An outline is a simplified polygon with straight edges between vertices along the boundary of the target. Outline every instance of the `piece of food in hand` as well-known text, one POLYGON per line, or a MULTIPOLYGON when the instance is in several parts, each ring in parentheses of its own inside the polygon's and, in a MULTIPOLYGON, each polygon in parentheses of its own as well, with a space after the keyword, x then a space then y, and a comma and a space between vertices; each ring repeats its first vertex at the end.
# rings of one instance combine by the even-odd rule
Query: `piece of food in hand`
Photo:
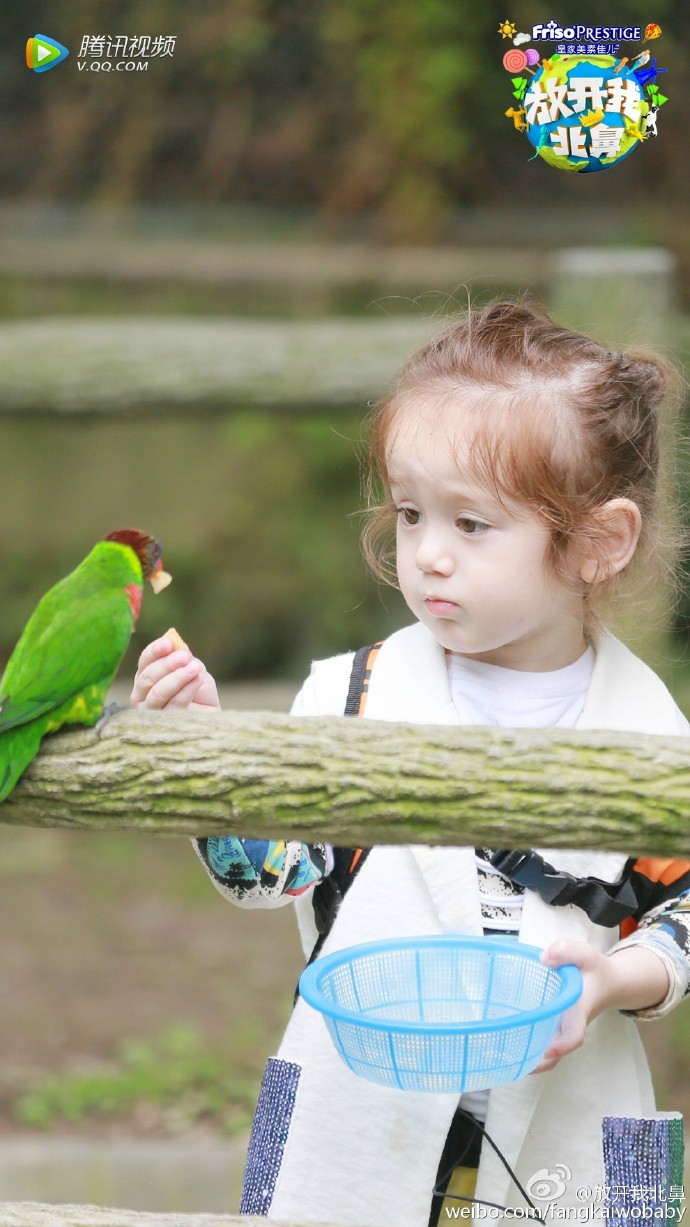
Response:
POLYGON ((128 645, 140 612, 145 578, 157 591, 172 579, 162 568, 160 544, 152 537, 134 528, 112 533, 96 545, 78 567, 46 593, 35 608, 11 656, 0 684, 0 801, 4 801, 38 751, 43 736, 69 724, 97 725, 109 687, 128 645))
POLYGON ((173 650, 189 650, 188 646, 173 626, 165 632, 165 634, 171 641, 173 645, 173 650))

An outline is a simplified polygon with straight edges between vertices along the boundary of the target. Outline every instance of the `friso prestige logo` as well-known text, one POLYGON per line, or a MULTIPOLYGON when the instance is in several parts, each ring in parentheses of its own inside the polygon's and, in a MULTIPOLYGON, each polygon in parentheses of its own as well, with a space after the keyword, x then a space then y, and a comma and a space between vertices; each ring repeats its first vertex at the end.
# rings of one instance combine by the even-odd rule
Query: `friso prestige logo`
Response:
POLYGON ((45 35, 38 34, 28 39, 26 45, 26 63, 28 68, 37 73, 43 73, 55 67, 67 58, 69 51, 63 44, 45 35))
POLYGON ((504 112, 518 132, 525 134, 535 151, 530 160, 539 157, 549 165, 572 173, 598 171, 617 165, 647 139, 658 136, 658 111, 669 100, 656 83, 659 76, 668 70, 659 66, 648 44, 662 35, 661 27, 654 22, 645 26, 562 26, 553 21, 534 25, 529 33, 519 31, 513 21, 500 22, 497 33, 514 44, 503 56, 503 66, 511 76, 515 103, 504 112), (539 41, 550 43, 545 54, 529 44, 539 41), (643 43, 627 50, 621 55, 621 43, 643 43))

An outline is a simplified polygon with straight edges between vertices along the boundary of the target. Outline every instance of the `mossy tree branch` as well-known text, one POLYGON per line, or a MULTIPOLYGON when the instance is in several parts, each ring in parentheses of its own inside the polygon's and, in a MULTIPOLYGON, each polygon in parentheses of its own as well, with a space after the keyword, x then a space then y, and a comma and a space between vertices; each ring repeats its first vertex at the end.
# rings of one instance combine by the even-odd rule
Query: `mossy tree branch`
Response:
POLYGON ((41 751, 0 811, 0 821, 28 826, 126 829, 202 836, 217 833, 324 840, 346 845, 383 843, 474 844, 507 847, 557 846, 690 856, 690 743, 682 738, 609 733, 418 726, 328 718, 299 719, 267 713, 188 714, 123 711, 112 717, 101 730, 64 731, 45 740, 41 751))

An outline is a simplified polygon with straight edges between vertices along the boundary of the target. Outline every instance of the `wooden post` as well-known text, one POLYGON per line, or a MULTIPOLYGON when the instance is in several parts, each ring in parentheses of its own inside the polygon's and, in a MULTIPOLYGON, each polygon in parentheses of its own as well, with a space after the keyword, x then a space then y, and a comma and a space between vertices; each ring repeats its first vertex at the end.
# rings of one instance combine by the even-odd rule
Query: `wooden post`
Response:
MULTIPOLYGON (((657 345, 664 354, 669 352, 669 338, 678 301, 677 262, 672 253, 662 248, 606 247, 584 247, 559 250, 551 259, 548 303, 557 321, 588 334, 614 350, 640 347, 654 350, 657 345)), ((672 652, 669 640, 670 618, 670 597, 661 579, 633 590, 627 607, 614 608, 613 616, 604 615, 613 630, 657 671, 664 675, 664 667, 672 652)), ((671 422, 662 420, 664 447, 673 454, 676 442, 671 422)))
POLYGON ((667 341, 669 320, 677 306, 677 264, 673 254, 662 248, 583 248, 561 249, 551 258, 548 303, 559 322, 587 333, 613 348, 667 341))

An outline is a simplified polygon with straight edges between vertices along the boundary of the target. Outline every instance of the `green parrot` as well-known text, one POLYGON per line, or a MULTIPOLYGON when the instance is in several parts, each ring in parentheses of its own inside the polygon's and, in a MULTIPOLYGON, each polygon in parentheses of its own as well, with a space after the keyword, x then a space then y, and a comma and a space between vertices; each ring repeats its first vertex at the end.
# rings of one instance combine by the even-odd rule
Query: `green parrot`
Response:
POLYGON ((13 652, 0 683, 0 802, 5 800, 38 751, 42 738, 66 724, 95 725, 102 713, 105 697, 129 642, 140 611, 144 579, 148 579, 156 593, 171 583, 171 576, 162 569, 160 544, 136 528, 113 532, 97 544, 77 568, 45 593, 31 616, 13 652))

